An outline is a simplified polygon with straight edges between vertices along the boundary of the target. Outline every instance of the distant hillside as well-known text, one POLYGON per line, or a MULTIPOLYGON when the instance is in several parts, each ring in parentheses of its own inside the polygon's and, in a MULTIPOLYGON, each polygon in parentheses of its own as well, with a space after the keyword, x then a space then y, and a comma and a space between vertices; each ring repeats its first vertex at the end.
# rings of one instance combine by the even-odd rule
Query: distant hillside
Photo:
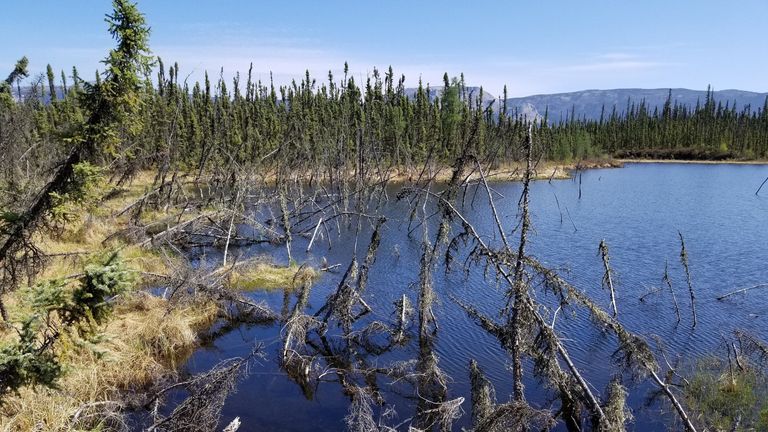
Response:
MULTIPOLYGON (((522 102, 513 106, 509 106, 509 115, 516 117, 522 115, 525 119, 537 121, 542 117, 533 104, 522 102)), ((483 107, 492 107, 494 112, 498 112, 499 99, 492 94, 484 90, 483 93, 483 107)), ((466 92, 467 98, 473 102, 476 98, 480 91, 480 87, 466 87, 466 92)), ((443 90, 442 86, 429 89, 429 99, 432 100, 442 94, 443 90)), ((414 98, 418 89, 414 88, 407 88, 405 91, 407 97, 414 98)))
MULTIPOLYGON (((21 100, 26 99, 33 96, 33 90, 35 88, 37 97, 39 98, 40 86, 35 87, 27 85, 25 86, 21 86, 21 100)), ((55 86, 55 91, 57 94, 57 99, 62 99, 64 96, 64 91, 63 87, 59 86, 55 86)), ((19 100, 19 95, 17 86, 13 86, 11 94, 15 100, 19 100)), ((50 99, 49 90, 46 83, 45 90, 45 98, 41 100, 45 103, 49 103, 50 99)))
MULTIPOLYGON (((668 96, 670 89, 615 89, 611 90, 587 90, 569 93, 538 95, 516 98, 510 98, 506 100, 507 109, 511 112, 515 110, 526 111, 534 110, 542 117, 547 109, 549 122, 559 122, 564 120, 571 114, 572 108, 578 118, 585 117, 589 119, 599 119, 603 105, 608 116, 615 105, 617 112, 622 113, 626 111, 628 100, 638 105, 643 99, 651 111, 656 107, 662 108, 668 96)), ((761 93, 737 90, 722 90, 714 92, 714 97, 717 102, 728 103, 731 107, 735 102, 739 110, 748 105, 755 111, 764 105, 768 93, 761 93)), ((672 90, 672 99, 680 103, 694 108, 699 100, 703 105, 706 95, 706 91, 691 90, 678 88, 672 90)))

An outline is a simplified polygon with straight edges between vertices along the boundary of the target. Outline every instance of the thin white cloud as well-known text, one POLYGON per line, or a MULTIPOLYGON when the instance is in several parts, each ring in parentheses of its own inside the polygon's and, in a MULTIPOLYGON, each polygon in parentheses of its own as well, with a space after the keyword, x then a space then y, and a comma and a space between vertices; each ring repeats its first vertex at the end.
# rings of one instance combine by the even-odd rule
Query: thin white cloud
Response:
POLYGON ((589 72, 634 71, 651 69, 669 66, 672 64, 653 61, 627 60, 617 60, 615 61, 600 61, 596 62, 557 66, 550 70, 560 72, 589 72))

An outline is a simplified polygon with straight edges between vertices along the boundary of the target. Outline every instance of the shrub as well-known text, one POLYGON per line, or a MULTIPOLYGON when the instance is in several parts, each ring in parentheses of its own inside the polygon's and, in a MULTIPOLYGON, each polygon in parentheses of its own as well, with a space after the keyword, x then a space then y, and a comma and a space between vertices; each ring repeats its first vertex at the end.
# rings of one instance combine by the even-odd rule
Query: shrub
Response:
POLYGON ((67 334, 76 339, 82 338, 87 342, 97 341, 97 327, 107 319, 111 311, 110 299, 126 290, 133 283, 133 276, 125 267, 115 254, 111 254, 103 263, 86 266, 84 273, 77 278, 56 279, 44 281, 28 289, 24 294, 29 297, 30 311, 17 327, 18 340, 0 345, 0 396, 28 385, 42 385, 53 388, 62 371, 56 352, 56 345, 62 335, 67 334))

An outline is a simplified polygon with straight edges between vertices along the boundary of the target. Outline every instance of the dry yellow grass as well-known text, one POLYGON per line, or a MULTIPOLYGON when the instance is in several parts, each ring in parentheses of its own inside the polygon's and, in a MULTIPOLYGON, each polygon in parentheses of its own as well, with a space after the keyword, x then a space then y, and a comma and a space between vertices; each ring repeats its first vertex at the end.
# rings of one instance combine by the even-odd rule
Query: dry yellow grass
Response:
POLYGON ((214 304, 195 304, 179 307, 169 308, 166 300, 140 292, 134 292, 118 303, 114 312, 114 318, 104 329, 104 340, 95 348, 84 346, 69 339, 61 340, 60 358, 67 371, 59 385, 59 389, 37 388, 24 388, 18 395, 8 398, 0 408, 0 428, 5 431, 52 430, 70 430, 74 426, 71 422, 73 415, 84 406, 110 403, 122 400, 122 393, 140 390, 174 374, 178 365, 183 362, 197 345, 199 332, 210 326, 216 318, 217 308, 214 304))
MULTIPOLYGON (((65 373, 57 389, 42 388, 24 388, 17 394, 6 398, 0 406, 0 431, 23 431, 36 430, 65 431, 74 430, 73 417, 79 411, 84 418, 82 407, 93 407, 97 411, 112 407, 124 400, 126 396, 174 375, 177 369, 198 345, 198 337, 215 322, 219 306, 212 301, 169 305, 167 301, 138 290, 142 286, 140 281, 135 290, 118 299, 110 321, 103 329, 104 340, 92 348, 63 336, 57 346, 57 352, 65 373)), ((35 241, 47 254, 62 254, 52 258, 39 278, 58 278, 80 273, 89 257, 117 249, 129 268, 139 273, 169 273, 176 259, 160 251, 129 244, 118 238, 105 242, 112 234, 129 226, 129 215, 113 216, 150 190, 153 178, 151 174, 143 173, 119 193, 71 221, 57 237, 38 236, 35 241)), ((232 289, 288 287, 296 280, 304 281, 314 275, 312 269, 304 269, 297 277, 298 266, 280 268, 262 261, 254 261, 238 267, 230 276, 235 280, 230 285, 232 289)), ((22 296, 15 293, 4 298, 12 319, 20 320, 28 311, 22 296)), ((9 328, 0 328, 0 344, 15 337, 15 332, 9 328)), ((144 223, 172 216, 161 212, 152 212, 144 216, 144 223)), ((98 417, 88 426, 98 430, 98 417)), ((106 194, 110 189, 105 186, 101 193, 106 194)))
MULTIPOLYGON (((63 277, 78 272, 84 258, 91 255, 109 251, 119 250, 123 258, 127 260, 130 266, 137 271, 160 272, 166 268, 165 261, 158 252, 124 242, 115 234, 129 227, 129 214, 117 215, 120 211, 150 190, 153 178, 150 173, 140 173, 129 186, 123 188, 111 198, 85 209, 69 209, 74 218, 56 235, 37 235, 34 240, 44 253, 55 255, 40 277, 45 278, 63 277)), ((112 187, 106 184, 101 186, 96 195, 104 196, 113 191, 112 187)), ((153 212, 152 217, 158 218, 169 216, 164 213, 153 212)))

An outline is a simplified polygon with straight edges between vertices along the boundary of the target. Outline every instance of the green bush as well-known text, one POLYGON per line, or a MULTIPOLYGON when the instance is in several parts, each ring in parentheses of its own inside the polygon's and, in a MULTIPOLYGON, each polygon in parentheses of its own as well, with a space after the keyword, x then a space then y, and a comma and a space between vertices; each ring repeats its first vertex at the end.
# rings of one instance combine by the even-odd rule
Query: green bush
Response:
POLYGON ((87 340, 96 340, 98 326, 107 319, 111 311, 110 299, 128 289, 134 280, 133 275, 118 258, 117 254, 111 254, 105 261, 86 266, 83 275, 76 279, 58 279, 43 281, 23 292, 32 311, 19 323, 17 340, 0 345, 0 396, 28 385, 41 385, 53 387, 63 371, 56 355, 56 344, 63 333, 87 340))

